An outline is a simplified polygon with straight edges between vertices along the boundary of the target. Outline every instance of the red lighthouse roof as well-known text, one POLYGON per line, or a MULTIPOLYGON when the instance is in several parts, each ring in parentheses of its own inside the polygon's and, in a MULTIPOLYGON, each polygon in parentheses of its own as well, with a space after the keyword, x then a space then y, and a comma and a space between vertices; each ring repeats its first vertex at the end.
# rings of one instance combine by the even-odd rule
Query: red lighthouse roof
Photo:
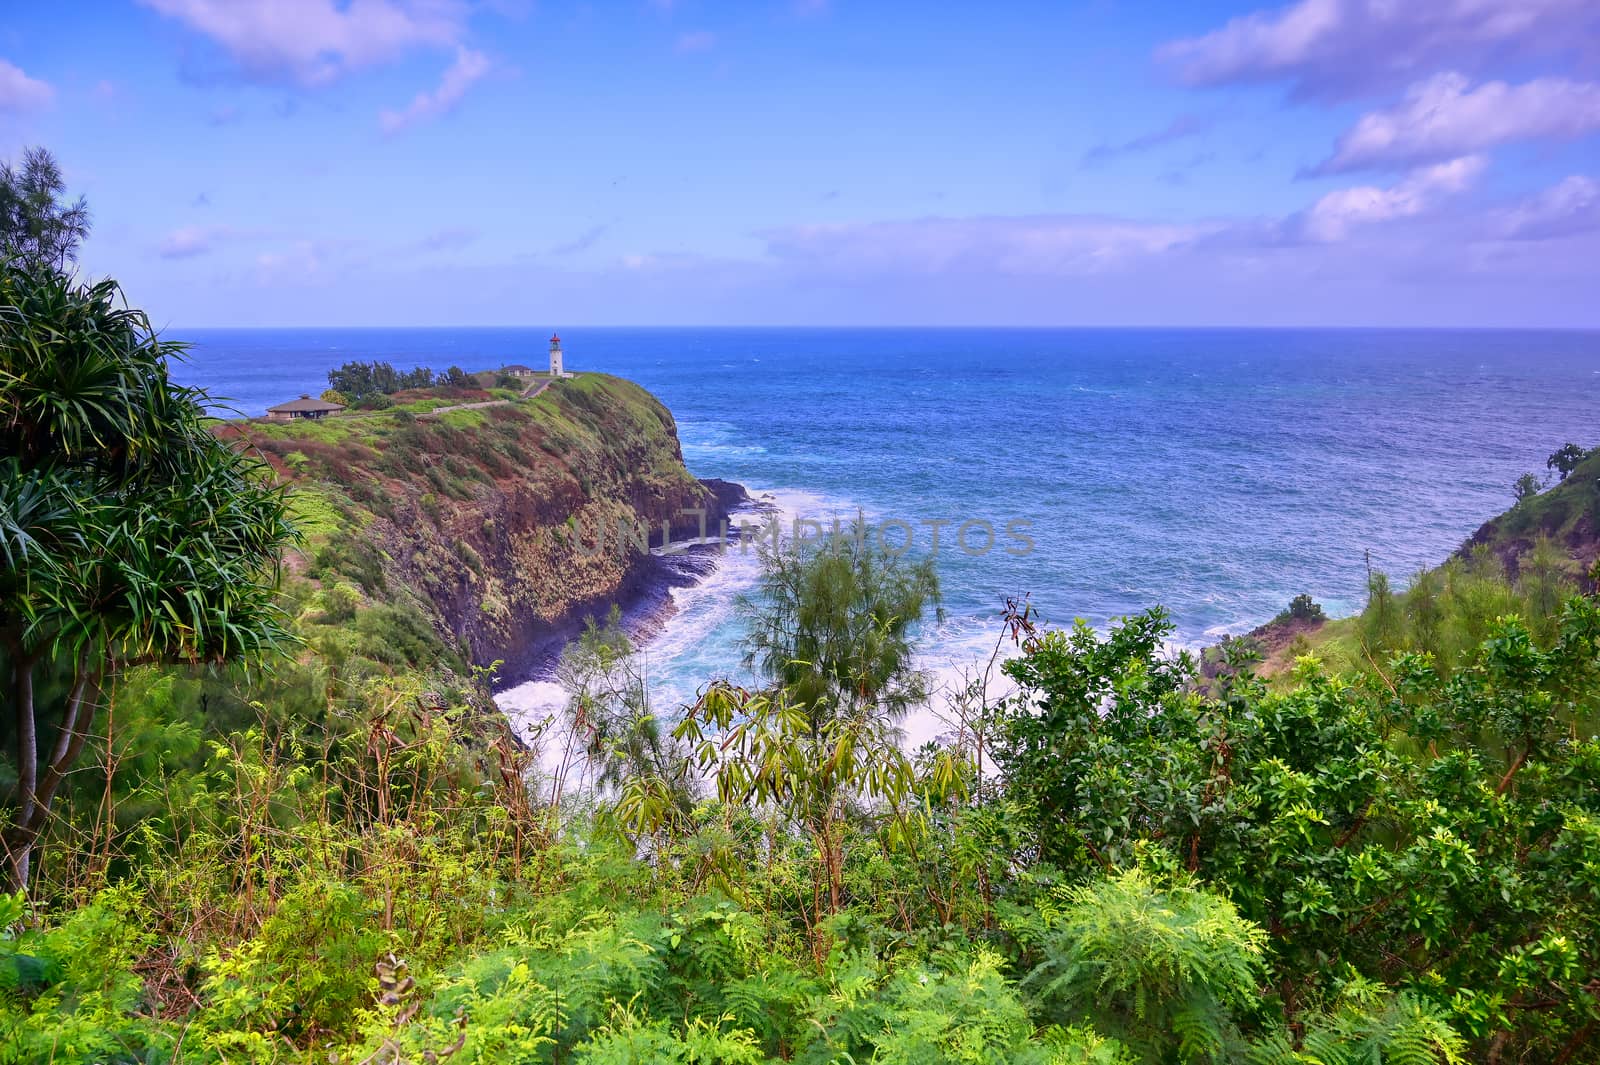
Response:
POLYGON ((560 340, 559 335, 555 335, 553 334, 551 338, 551 344, 559 344, 560 340))

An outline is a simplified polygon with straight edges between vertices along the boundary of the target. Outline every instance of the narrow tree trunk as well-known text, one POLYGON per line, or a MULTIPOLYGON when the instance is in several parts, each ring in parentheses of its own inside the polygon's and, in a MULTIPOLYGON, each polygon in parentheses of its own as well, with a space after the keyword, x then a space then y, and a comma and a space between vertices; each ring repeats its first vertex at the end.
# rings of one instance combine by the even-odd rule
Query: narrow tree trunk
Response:
POLYGON ((33 817, 38 777, 38 757, 33 682, 34 659, 19 656, 13 663, 13 684, 17 737, 18 787, 14 822, 5 835, 8 886, 11 891, 25 890, 28 881, 32 839, 25 834, 24 827, 33 817))
POLYGON ((60 729, 42 774, 39 767, 32 659, 17 667, 15 688, 17 696, 19 790, 17 816, 5 839, 12 890, 26 890, 30 871, 32 850, 46 823, 56 793, 87 739, 99 691, 100 670, 89 667, 87 650, 79 655, 70 690, 63 709, 60 729))
POLYGON ((1519 769, 1523 766, 1531 750, 1532 743, 1529 741, 1511 764, 1499 782, 1495 792, 1497 796, 1503 795, 1510 786, 1519 769))
POLYGON ((837 824, 829 824, 826 830, 826 866, 828 878, 830 914, 838 914, 842 907, 842 856, 843 842, 841 838, 836 838, 837 824))

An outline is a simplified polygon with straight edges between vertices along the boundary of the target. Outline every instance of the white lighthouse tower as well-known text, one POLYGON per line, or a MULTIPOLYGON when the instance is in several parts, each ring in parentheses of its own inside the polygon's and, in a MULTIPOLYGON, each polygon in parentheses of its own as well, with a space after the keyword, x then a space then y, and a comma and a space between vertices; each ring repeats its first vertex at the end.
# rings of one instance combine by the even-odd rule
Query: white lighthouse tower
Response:
POLYGON ((549 356, 550 368, 549 373, 552 378, 559 379, 566 376, 563 371, 563 354, 559 335, 553 335, 550 340, 549 356))

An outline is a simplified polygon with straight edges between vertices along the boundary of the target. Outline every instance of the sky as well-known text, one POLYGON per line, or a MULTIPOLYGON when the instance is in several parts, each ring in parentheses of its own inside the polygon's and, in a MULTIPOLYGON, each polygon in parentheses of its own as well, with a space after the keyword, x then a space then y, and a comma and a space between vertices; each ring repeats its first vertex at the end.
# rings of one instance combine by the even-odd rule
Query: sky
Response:
POLYGON ((1600 327, 1600 4, 1590 0, 1302 0, 1286 4, 1120 0, 967 3, 885 0, 615 0, 0 0, 0 160, 46 146, 95 215, 80 261, 85 275, 115 277, 157 323, 182 326, 405 325, 1243 325, 1600 327))

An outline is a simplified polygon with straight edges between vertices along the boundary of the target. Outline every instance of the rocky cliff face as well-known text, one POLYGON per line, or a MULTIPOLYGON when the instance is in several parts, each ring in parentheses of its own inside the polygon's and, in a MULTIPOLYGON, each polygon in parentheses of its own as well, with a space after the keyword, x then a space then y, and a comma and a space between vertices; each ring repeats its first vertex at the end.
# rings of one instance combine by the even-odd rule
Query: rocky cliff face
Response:
POLYGON ((502 660, 502 679, 517 680, 551 657, 588 617, 635 602, 666 578, 660 561, 620 533, 649 528, 649 546, 660 546, 664 527, 673 538, 699 535, 701 510, 711 530, 744 498, 738 486, 697 480, 685 469, 672 415, 653 397, 629 381, 589 373, 554 384, 538 397, 464 409, 432 410, 488 395, 427 393, 400 396, 395 409, 306 423, 233 423, 224 431, 248 437, 290 482, 310 536, 295 565, 320 583, 347 582, 369 599, 412 602, 477 665, 502 660))

